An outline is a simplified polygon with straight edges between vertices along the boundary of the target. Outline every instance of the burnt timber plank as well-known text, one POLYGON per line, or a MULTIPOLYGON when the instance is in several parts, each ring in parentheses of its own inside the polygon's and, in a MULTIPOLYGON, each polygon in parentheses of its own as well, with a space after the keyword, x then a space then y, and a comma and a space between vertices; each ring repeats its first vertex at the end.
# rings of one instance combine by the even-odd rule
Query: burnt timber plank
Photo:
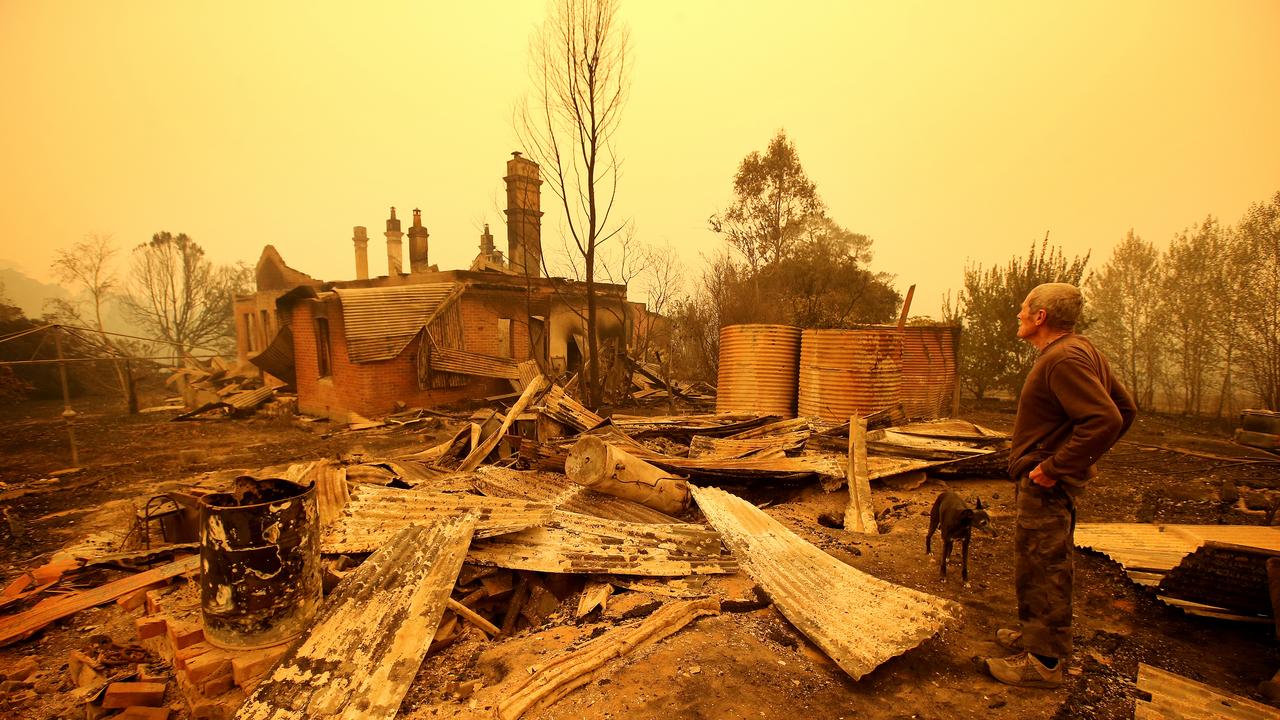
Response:
POLYGON ((468 555, 468 562, 517 570, 564 573, 605 573, 665 577, 736 572, 738 564, 723 546, 717 533, 701 525, 632 523, 598 518, 557 510, 544 526, 474 542, 468 555))
POLYGON ((302 720, 306 718, 335 718, 383 720, 394 718, 431 642, 461 568, 474 528, 474 519, 469 515, 431 527, 409 526, 344 578, 324 604, 310 629, 296 641, 236 713, 235 720, 302 720))
POLYGON ((375 551, 405 527, 416 524, 428 526, 472 512, 476 519, 474 537, 481 538, 515 532, 540 525, 550 519, 553 509, 550 504, 488 497, 470 494, 429 492, 368 485, 356 487, 342 513, 321 534, 322 553, 358 553, 375 551))
POLYGON ((199 567, 199 557, 189 556, 160 567, 117 580, 86 591, 48 600, 25 612, 0 618, 0 648, 29 636, 51 623, 86 609, 112 601, 122 596, 161 581, 195 570, 199 567))
POLYGON ((825 652, 856 681, 887 660, 920 644, 954 619, 960 609, 955 603, 882 580, 844 564, 801 538, 751 504, 717 488, 693 488, 694 499, 739 560, 744 570, 757 582, 784 616, 825 652))
POLYGON ((718 614, 720 610, 718 597, 698 600, 669 602, 635 626, 616 628, 588 642, 578 649, 553 660, 525 680, 498 704, 497 715, 502 720, 516 720, 531 709, 547 707, 598 676, 608 662, 659 642, 702 616, 718 614))

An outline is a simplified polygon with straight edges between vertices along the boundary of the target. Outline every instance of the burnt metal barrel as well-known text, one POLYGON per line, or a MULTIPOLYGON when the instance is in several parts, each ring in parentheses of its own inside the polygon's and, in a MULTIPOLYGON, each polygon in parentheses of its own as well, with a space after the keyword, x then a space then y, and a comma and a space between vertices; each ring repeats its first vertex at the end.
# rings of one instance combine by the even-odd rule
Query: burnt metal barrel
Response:
POLYGON ((278 644, 299 635, 310 623, 323 599, 319 546, 320 527, 314 486, 306 488, 280 480, 246 482, 242 477, 236 493, 215 493, 201 498, 201 602, 205 640, 216 646, 234 649, 252 649, 278 644))
POLYGON ((858 329, 804 330, 801 341, 798 389, 798 407, 800 415, 838 422, 848 421, 851 416, 864 415, 897 405, 901 397, 902 334, 895 329, 858 329))
POLYGON ((725 326, 720 330, 716 412, 757 412, 789 417, 795 417, 797 371, 800 347, 800 328, 784 325, 747 324, 725 326))

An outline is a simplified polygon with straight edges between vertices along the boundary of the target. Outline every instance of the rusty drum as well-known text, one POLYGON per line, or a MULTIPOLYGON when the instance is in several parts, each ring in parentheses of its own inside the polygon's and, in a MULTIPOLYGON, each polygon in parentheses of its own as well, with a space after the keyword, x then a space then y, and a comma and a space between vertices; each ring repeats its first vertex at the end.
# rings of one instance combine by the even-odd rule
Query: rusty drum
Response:
POLYGON ((851 416, 868 414, 897 405, 901 398, 901 373, 902 337, 896 328, 805 330, 802 334, 798 384, 798 409, 800 415, 838 422, 848 421, 851 416))
POLYGON ((727 326, 721 329, 720 336, 717 389, 717 412, 756 412, 795 417, 797 372, 800 349, 800 328, 782 325, 748 324, 727 326))
POLYGON ((215 646, 234 649, 253 649, 277 644, 297 636, 308 626, 323 600, 319 551, 320 526, 314 486, 306 488, 281 480, 256 481, 241 477, 234 493, 216 493, 201 498, 201 601, 205 639, 215 646))
POLYGON ((946 326, 913 326, 904 328, 902 360, 902 401, 907 417, 918 419, 931 419, 950 416, 958 380, 956 346, 958 339, 959 328, 946 326))

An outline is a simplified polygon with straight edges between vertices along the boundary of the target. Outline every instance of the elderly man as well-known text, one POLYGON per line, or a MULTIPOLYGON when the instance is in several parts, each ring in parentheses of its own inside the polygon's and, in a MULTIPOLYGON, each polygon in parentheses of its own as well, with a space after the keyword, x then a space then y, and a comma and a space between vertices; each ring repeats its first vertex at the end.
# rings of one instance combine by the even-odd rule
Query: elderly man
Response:
POLYGON ((1107 361, 1088 339, 1073 332, 1084 303, 1078 288, 1061 282, 1039 285, 1028 294, 1019 311, 1018 337, 1034 346, 1040 353, 1024 384, 1018 404, 1009 463, 1010 474, 1017 484, 1016 559, 1015 581, 1021 630, 1002 629, 997 632, 997 643, 1018 653, 1006 658, 986 658, 987 669, 995 679, 1014 686, 1050 688, 1060 686, 1072 646, 1072 555, 1077 499, 1096 472, 1096 463, 1118 440, 1135 420, 1136 408, 1131 396, 1112 374, 1107 361))

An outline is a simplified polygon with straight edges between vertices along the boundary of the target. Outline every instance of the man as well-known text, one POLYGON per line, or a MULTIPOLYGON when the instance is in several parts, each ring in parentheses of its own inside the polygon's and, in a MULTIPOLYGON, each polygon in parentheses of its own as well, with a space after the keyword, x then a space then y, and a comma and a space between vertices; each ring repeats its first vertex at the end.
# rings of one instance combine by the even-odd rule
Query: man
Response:
POLYGON ((1007 684, 1025 687, 1056 687, 1062 683, 1064 666, 1070 659, 1072 640, 1072 553, 1077 499, 1096 472, 1096 463, 1131 426, 1137 411, 1132 398, 1113 375, 1106 360, 1086 337, 1073 333, 1084 303, 1077 287, 1063 283, 1040 284, 1027 295, 1018 314, 1018 337, 1037 348, 1039 356, 1027 377, 1019 399, 1008 468, 1016 486, 1015 581, 1021 630, 1002 629, 997 632, 997 643, 1018 653, 1006 658, 986 658, 986 667, 994 678, 1007 684))

